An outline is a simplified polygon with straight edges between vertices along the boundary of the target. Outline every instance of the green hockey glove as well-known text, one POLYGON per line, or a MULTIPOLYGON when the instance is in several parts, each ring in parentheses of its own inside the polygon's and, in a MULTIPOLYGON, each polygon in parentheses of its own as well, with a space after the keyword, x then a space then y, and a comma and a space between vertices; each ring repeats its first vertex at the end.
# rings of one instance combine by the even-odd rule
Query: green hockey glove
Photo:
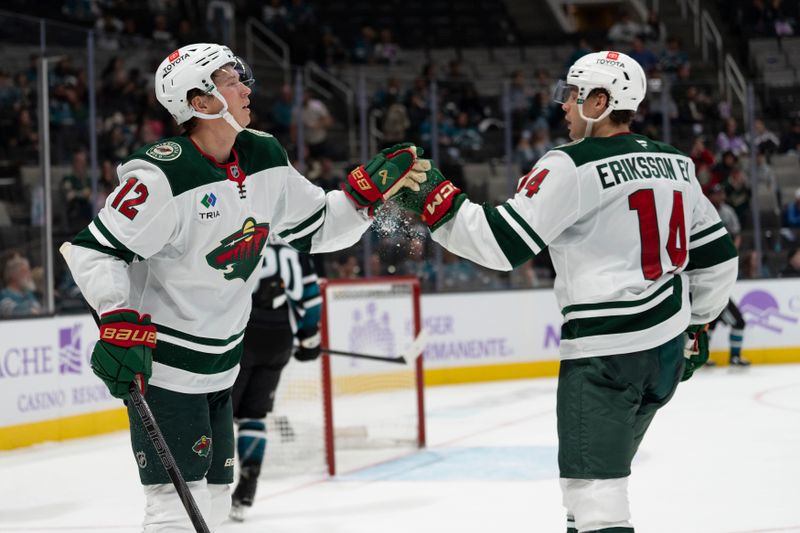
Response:
POLYGON ((294 352, 294 357, 299 361, 311 361, 316 359, 320 356, 321 349, 320 345, 321 341, 321 336, 318 329, 314 329, 312 330, 299 330, 296 336, 298 343, 294 352))
POLYGON ((345 193, 358 208, 368 208, 371 217, 374 210, 404 187, 419 191, 419 183, 423 183, 426 179, 425 171, 430 169, 430 161, 417 158, 424 152, 409 142, 395 145, 380 152, 367 163, 351 171, 342 187, 345 193))
POLYGON ((431 231, 435 231, 454 216, 466 197, 455 185, 444 177, 438 169, 434 167, 426 173, 428 178, 420 187, 418 191, 404 191, 395 197, 395 202, 405 209, 420 215, 422 220, 428 225, 431 231))
POLYGON ((684 372, 681 381, 685 381, 692 377, 695 370, 703 366, 708 361, 709 355, 709 350, 708 325, 697 325, 688 327, 685 333, 686 337, 684 352, 684 357, 686 358, 684 372))
POLYGON ((150 315, 142 315, 132 310, 116 310, 100 316, 100 339, 95 346, 91 358, 91 366, 94 373, 103 380, 113 396, 122 399, 127 399, 129 394, 129 384, 136 379, 139 388, 144 394, 146 384, 152 373, 152 351, 156 346, 156 328, 151 324, 150 315))

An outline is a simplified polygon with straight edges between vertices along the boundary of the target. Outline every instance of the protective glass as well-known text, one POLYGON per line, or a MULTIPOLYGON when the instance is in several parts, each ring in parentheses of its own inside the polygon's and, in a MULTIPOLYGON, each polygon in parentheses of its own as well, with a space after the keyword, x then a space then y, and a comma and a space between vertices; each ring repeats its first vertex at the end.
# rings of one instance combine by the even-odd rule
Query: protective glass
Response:
POLYGON ((577 86, 572 84, 568 84, 565 80, 559 80, 555 88, 554 88, 552 100, 557 103, 563 104, 569 101, 573 94, 577 94, 578 90, 577 86))

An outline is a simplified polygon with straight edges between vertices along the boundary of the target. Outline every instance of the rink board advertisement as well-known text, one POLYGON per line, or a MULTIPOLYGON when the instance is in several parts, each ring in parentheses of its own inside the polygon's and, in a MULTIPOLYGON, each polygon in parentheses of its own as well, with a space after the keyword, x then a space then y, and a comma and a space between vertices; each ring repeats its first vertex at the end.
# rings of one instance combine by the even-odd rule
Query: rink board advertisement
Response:
POLYGON ((92 426, 98 424, 120 424, 112 421, 124 418, 121 402, 110 395, 106 387, 92 372, 90 365, 91 352, 98 336, 98 329, 90 315, 71 315, 73 316, 24 320, 0 321, 0 436, 0 449, 7 448, 15 439, 2 432, 4 427, 28 425, 23 432, 28 434, 25 438, 34 438, 36 433, 55 438, 74 430, 46 422, 71 418, 80 419, 78 432, 94 433, 92 426), (91 417, 85 419, 81 416, 110 410, 119 411, 106 420, 91 417))
MULTIPOLYGON (((112 398, 89 366, 90 354, 97 337, 97 328, 89 315, 0 321, 0 450, 36 442, 35 435, 43 436, 38 440, 56 439, 123 427, 127 421, 119 400, 112 398), (67 428, 52 424, 60 420, 68 420, 67 428)), ((422 324, 426 333, 425 380, 428 385, 521 377, 557 375, 561 315, 552 290, 511 291, 422 295, 422 324)), ((746 321, 743 355, 756 363, 800 362, 800 280, 754 280, 737 283, 733 296, 746 321)), ((412 301, 407 294, 375 294, 372 299, 340 297, 329 316, 330 348, 392 356, 402 354, 412 340, 412 301)), ((344 377, 383 374, 374 387, 398 386, 409 387, 413 376, 409 369, 390 368, 385 364, 345 358, 332 358, 336 375, 344 377)), ((712 357, 723 363, 727 356, 729 327, 720 324, 712 338, 712 357)), ((354 380, 354 386, 364 387, 364 381, 354 380)))

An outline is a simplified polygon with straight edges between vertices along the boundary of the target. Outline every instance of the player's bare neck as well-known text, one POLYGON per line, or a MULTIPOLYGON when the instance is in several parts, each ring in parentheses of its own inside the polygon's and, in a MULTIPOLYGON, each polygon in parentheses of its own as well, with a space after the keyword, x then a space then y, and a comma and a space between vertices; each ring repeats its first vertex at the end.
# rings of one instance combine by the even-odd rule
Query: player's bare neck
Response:
POLYGON ((193 142, 206 154, 214 158, 217 162, 222 163, 228 162, 231 156, 231 152, 237 133, 224 122, 220 127, 213 127, 214 125, 207 127, 199 126, 190 136, 193 142))

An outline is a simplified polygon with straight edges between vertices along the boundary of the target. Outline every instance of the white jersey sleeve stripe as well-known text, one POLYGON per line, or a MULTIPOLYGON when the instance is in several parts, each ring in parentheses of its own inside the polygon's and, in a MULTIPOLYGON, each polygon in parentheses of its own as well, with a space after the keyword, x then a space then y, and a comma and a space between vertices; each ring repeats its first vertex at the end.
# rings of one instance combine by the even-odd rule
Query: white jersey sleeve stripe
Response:
POLYGON ((103 246, 110 248, 115 248, 105 237, 98 229, 93 220, 88 227, 89 230, 93 237, 103 246))
POLYGON ((528 246, 534 254, 540 253, 545 247, 544 243, 528 224, 515 212, 511 206, 507 204, 500 205, 498 210, 501 215, 511 227, 528 246))

